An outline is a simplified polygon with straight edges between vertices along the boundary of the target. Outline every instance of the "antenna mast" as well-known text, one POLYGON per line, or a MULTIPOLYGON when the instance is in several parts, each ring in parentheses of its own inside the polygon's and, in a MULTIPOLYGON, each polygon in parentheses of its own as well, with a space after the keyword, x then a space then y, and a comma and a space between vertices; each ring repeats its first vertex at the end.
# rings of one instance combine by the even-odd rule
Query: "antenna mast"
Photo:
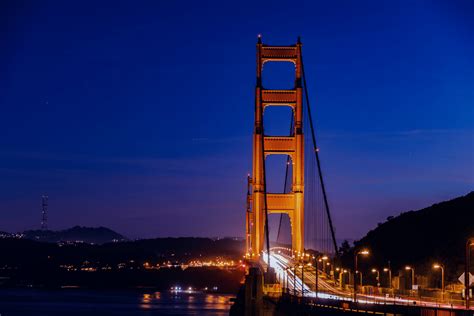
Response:
POLYGON ((47 230, 47 215, 48 201, 48 197, 47 195, 43 195, 42 198, 42 215, 41 226, 41 230, 47 230))

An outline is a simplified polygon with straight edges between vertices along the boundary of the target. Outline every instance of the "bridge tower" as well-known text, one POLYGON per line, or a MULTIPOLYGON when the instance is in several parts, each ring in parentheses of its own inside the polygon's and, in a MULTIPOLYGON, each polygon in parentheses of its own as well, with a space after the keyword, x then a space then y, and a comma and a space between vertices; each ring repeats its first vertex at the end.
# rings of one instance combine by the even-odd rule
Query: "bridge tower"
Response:
POLYGON ((265 211, 269 214, 288 214, 291 225, 292 247, 293 251, 300 252, 304 251, 304 148, 303 125, 302 78, 301 43, 299 37, 296 45, 286 46, 272 46, 263 44, 260 35, 257 44, 257 59, 255 99, 255 118, 253 138, 253 165, 252 176, 250 180, 252 188, 251 209, 248 213, 246 227, 248 226, 247 255, 258 257, 263 249, 265 234, 265 211), (292 190, 288 193, 272 193, 266 192, 265 173, 265 158, 269 155, 290 155, 292 166, 292 190), (295 66, 295 84, 292 90, 277 90, 265 89, 262 85, 262 71, 266 62, 292 62, 295 66), (287 106, 292 108, 293 118, 293 129, 291 136, 267 135, 265 133, 263 116, 266 109, 272 106, 287 106))

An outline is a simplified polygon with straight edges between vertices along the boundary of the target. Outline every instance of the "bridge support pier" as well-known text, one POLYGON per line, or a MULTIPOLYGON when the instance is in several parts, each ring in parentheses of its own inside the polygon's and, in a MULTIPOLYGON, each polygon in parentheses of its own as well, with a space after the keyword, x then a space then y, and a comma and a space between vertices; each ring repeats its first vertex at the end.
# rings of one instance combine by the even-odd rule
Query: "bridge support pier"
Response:
POLYGON ((264 279, 269 277, 266 273, 265 276, 259 266, 250 268, 243 287, 243 297, 238 297, 235 304, 231 307, 230 315, 249 316, 272 316, 279 315, 275 313, 276 304, 275 303, 264 298, 264 294, 263 290, 264 284, 264 279))
POLYGON ((259 268, 250 268, 248 274, 245 279, 245 315, 262 315, 263 303, 263 274, 259 268))

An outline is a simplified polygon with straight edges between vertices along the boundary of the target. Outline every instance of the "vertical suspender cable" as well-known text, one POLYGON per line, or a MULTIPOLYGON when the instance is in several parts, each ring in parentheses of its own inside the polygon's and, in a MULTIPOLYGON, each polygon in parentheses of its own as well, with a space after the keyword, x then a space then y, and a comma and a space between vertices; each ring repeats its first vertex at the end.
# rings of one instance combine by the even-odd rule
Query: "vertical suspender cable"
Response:
MULTIPOLYGON (((288 182, 289 170, 289 168, 291 160, 290 156, 287 156, 286 167, 284 184, 283 193, 287 193, 286 190, 288 182)), ((281 231, 283 216, 283 214, 280 214, 279 226, 278 228, 276 241, 279 242, 279 239, 281 231)), ((294 120, 294 113, 292 113, 290 127, 290 136, 293 136, 294 120)))
POLYGON ((304 88, 310 126, 312 137, 313 148, 315 153, 319 176, 321 186, 324 200, 325 208, 329 223, 332 237, 333 244, 335 251, 336 256, 339 256, 336 239, 335 237, 335 233, 329 208, 325 187, 321 170, 320 159, 319 160, 318 148, 316 142, 315 133, 312 119, 307 86, 304 68, 303 58, 302 51, 300 54, 302 69, 304 88))

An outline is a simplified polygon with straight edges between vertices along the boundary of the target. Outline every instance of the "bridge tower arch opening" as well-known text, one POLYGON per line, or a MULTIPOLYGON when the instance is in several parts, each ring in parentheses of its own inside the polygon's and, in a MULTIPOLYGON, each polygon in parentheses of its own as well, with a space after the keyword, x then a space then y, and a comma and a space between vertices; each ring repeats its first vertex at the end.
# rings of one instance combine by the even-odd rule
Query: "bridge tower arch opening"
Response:
MULTIPOLYGON (((281 193, 279 194, 289 193, 292 191, 293 177, 293 163, 291 156, 283 154, 279 155, 267 155, 265 162, 266 171, 267 193, 281 193)), ((268 216, 270 245, 282 247, 291 247, 291 224, 289 216, 286 212, 276 213, 271 212, 268 216)))

